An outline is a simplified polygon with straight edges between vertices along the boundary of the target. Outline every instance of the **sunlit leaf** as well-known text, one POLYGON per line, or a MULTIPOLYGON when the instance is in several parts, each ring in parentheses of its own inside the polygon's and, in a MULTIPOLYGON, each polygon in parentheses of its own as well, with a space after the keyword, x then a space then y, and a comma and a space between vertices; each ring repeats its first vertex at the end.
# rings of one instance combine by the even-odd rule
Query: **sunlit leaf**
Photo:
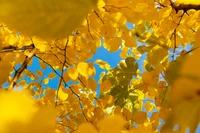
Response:
POLYGON ((76 27, 80 25, 83 20, 91 10, 91 9, 95 7, 97 0, 92 0, 86 1, 82 0, 76 1, 71 0, 65 1, 53 2, 55 1, 34 0, 30 1, 22 0, 18 0, 14 1, 2 1, 0 6, 3 11, 5 12, 1 12, 0 15, 1 20, 7 24, 11 28, 19 30, 22 33, 29 36, 38 36, 44 38, 56 38, 54 39, 66 37, 71 34, 71 33, 76 27), (81 10, 81 12, 77 12, 77 10, 81 10), (19 6, 22 8, 17 8, 19 6), (23 18, 23 21, 20 20, 23 18), (42 20, 43 21, 38 21, 38 20, 42 20), (34 9, 33 7, 34 4, 34 9))
POLYGON ((72 67, 74 68, 68 68, 67 72, 69 76, 71 79, 76 80, 78 76, 78 72, 76 68, 72 67))

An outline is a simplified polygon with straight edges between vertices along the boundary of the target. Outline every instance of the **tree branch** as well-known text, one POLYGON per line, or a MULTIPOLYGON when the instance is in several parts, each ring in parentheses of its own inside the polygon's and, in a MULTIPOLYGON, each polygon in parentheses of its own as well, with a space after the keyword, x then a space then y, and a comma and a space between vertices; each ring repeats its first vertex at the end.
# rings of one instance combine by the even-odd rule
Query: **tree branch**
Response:
POLYGON ((24 61, 20 67, 15 73, 15 75, 14 75, 9 87, 8 90, 11 90, 15 87, 16 83, 20 76, 22 72, 26 69, 28 64, 34 55, 36 51, 36 48, 34 48, 28 56, 27 55, 24 61))
POLYGON ((187 12, 187 11, 192 9, 196 10, 200 10, 200 5, 188 4, 179 4, 175 2, 172 2, 172 0, 170 0, 171 5, 174 10, 175 8, 176 13, 181 10, 185 11, 183 12, 187 12))

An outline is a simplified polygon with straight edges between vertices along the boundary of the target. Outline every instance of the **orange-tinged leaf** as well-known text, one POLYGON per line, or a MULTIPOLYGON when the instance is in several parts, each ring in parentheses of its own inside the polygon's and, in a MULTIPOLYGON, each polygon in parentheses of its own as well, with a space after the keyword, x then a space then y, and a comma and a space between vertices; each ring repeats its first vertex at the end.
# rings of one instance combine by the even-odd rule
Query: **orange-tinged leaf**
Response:
POLYGON ((98 125, 99 125, 99 133, 121 133, 121 131, 123 127, 124 123, 124 119, 119 115, 116 115, 112 116, 108 116, 104 118, 104 119, 100 121, 98 125))
POLYGON ((152 116, 151 116, 150 120, 152 123, 152 127, 155 131, 156 130, 159 123, 159 113, 157 112, 153 112, 152 116))
POLYGON ((171 104, 175 106, 180 103, 180 102, 184 100, 188 100, 198 97, 198 92, 200 92, 200 86, 199 82, 197 82, 194 80, 183 78, 178 78, 175 82, 173 86, 173 89, 171 89, 170 94, 170 96, 171 104))
POLYGON ((116 37, 112 39, 111 39, 109 43, 110 43, 110 52, 114 52, 117 51, 122 43, 122 42, 121 38, 117 37, 116 37))
POLYGON ((95 107, 94 112, 95 119, 99 120, 98 121, 103 119, 104 117, 104 110, 103 112, 102 108, 98 107, 95 107))
POLYGON ((121 107, 117 106, 116 105, 114 112, 115 115, 121 115, 121 107))
POLYGON ((141 126, 137 128, 133 127, 128 133, 154 133, 154 131, 143 126, 141 126))
POLYGON ((199 47, 200 45, 200 28, 196 31, 195 38, 195 47, 199 47))
POLYGON ((0 61, 0 84, 1 84, 5 83, 8 79, 10 71, 12 68, 11 64, 8 62, 4 61, 0 61))
POLYGON ((200 62, 198 61, 200 56, 200 51, 199 49, 195 49, 197 50, 193 52, 192 55, 188 56, 184 62, 183 63, 181 68, 180 69, 181 74, 188 76, 192 78, 192 77, 195 78, 200 78, 200 71, 199 66, 200 68, 200 62))
POLYGON ((100 91, 102 92, 106 92, 110 90, 111 88, 111 84, 110 80, 107 80, 103 81, 103 82, 100 86, 100 91))
POLYGON ((115 100, 113 96, 111 95, 105 95, 103 99, 105 106, 110 105, 108 104, 113 104, 115 100))
POLYGON ((76 80, 78 76, 78 72, 76 68, 72 67, 74 68, 68 68, 67 72, 69 76, 71 79, 76 80))
POLYGON ((89 78, 87 82, 88 82, 88 87, 94 91, 96 91, 97 87, 97 84, 94 78, 89 78))
POLYGON ((133 121, 137 124, 143 124, 147 118, 147 113, 146 112, 138 111, 140 112, 136 112, 133 117, 133 121))
POLYGON ((122 114, 123 114, 124 119, 128 121, 131 120, 132 120, 132 114, 127 108, 123 108, 122 114))
POLYGON ((83 123, 83 125, 82 123, 74 133, 97 133, 97 132, 94 126, 90 123, 83 123))
POLYGON ((36 70, 36 73, 40 76, 42 77, 43 76, 43 72, 40 70, 36 70))
POLYGON ((142 76, 142 80, 146 83, 150 83, 152 79, 152 74, 149 72, 144 72, 142 76))
POLYGON ((51 79, 55 78, 56 76, 57 75, 53 72, 49 73, 48 77, 51 79))
POLYGON ((136 39, 132 36, 128 36, 130 35, 127 36, 124 38, 125 42, 125 46, 128 47, 136 47, 137 46, 136 41, 136 39))

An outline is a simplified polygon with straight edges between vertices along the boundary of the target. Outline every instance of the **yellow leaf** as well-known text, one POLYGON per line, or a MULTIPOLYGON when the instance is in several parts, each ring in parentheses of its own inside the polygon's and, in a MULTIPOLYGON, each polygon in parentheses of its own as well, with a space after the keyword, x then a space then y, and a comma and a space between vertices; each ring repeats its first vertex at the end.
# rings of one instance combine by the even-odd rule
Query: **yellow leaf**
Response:
POLYGON ((184 4, 192 4, 199 5, 200 3, 200 1, 196 0, 176 0, 177 3, 184 4))
POLYGON ((10 35, 5 38, 5 39, 9 45, 16 45, 16 44, 18 40, 18 38, 16 34, 10 34, 10 35))
POLYGON ((54 132, 55 128, 54 128, 56 125, 56 116, 57 114, 55 108, 46 107, 42 107, 44 108, 39 109, 34 113, 29 121, 25 123, 19 122, 14 122, 9 124, 9 129, 8 133, 41 133, 47 132, 50 133, 56 133, 54 132))
POLYGON ((1 20, 7 25, 13 29, 16 29, 20 31, 20 32, 29 36, 38 36, 44 38, 51 38, 58 39, 66 37, 71 34, 73 30, 81 24, 83 20, 87 15, 95 6, 97 2, 97 0, 70 0, 64 1, 66 0, 57 1, 35 0, 28 0, 30 1, 22 0, 16 0, 14 1, 8 0, 6 1, 1 1, 0 9, 4 11, 5 12, 1 12, 0 15, 1 20), (20 6, 22 8, 17 8, 20 6), (21 21, 22 19, 23 17, 23 21, 21 21))
POLYGON ((40 66, 44 71, 46 68, 46 63, 44 63, 44 62, 40 60, 40 66))
POLYGON ((68 98, 68 94, 65 88, 61 87, 58 91, 58 98, 62 101, 64 101, 68 98))
POLYGON ((126 58, 127 57, 129 48, 128 47, 124 47, 123 46, 122 51, 120 54, 121 59, 122 58, 126 58))
POLYGON ((142 80, 146 83, 150 83, 152 79, 152 76, 150 72, 144 72, 142 75, 142 80))
POLYGON ((145 112, 139 111, 141 112, 136 112, 133 117, 134 122, 137 124, 143 124, 145 121, 147 117, 147 114, 145 112))
POLYGON ((71 79, 76 80, 78 76, 78 72, 76 68, 72 67, 74 68, 68 68, 67 72, 69 76, 71 79))
POLYGON ((94 112, 95 119, 99 120, 98 121, 103 119, 104 117, 104 110, 103 112, 102 108, 98 107, 95 107, 94 112))
POLYGON ((147 58, 148 62, 155 66, 160 66, 158 65, 162 63, 161 62, 165 59, 163 58, 168 57, 168 49, 166 49, 160 46, 156 45, 156 46, 152 48, 150 52, 147 54, 147 58))
POLYGON ((88 87, 94 91, 96 91, 97 87, 97 84, 94 78, 89 78, 88 81, 88 87))
POLYGON ((132 114, 127 108, 123 108, 123 112, 122 110, 123 116, 127 121, 132 120, 132 114))
POLYGON ((42 77, 43 76, 43 72, 40 70, 36 70, 36 73, 40 76, 42 77))
POLYGON ((77 67, 79 73, 85 77, 87 80, 88 76, 91 76, 92 75, 94 70, 90 67, 89 66, 88 64, 84 62, 80 62, 77 67))
POLYGON ((100 91, 103 92, 109 91, 111 88, 111 84, 110 80, 107 80, 103 81, 103 82, 100 86, 100 91))
POLYGON ((5 127, 7 126, 7 124, 18 121, 19 122, 25 122, 29 121, 32 116, 36 111, 36 108, 34 104, 34 100, 33 99, 32 100, 30 95, 23 91, 14 91, 8 92, 10 91, 0 92, 0 119, 1 117, 0 122, 1 123, 0 130, 1 133, 5 132, 6 128, 10 128, 10 125, 9 127, 5 127))
POLYGON ((74 133, 97 133, 96 129, 94 127, 91 123, 83 123, 83 125, 82 123, 74 133))
POLYGON ((200 62, 198 61, 200 56, 200 51, 198 48, 197 50, 193 52, 191 56, 187 57, 185 61, 183 63, 181 68, 180 69, 180 73, 186 76, 191 76, 189 77, 198 78, 199 80, 200 76, 200 68, 199 70, 200 66, 200 62))
POLYGON ((144 106, 147 114, 150 110, 151 112, 151 105, 150 101, 147 101, 145 105, 144 106))
POLYGON ((97 7, 100 8, 104 7, 105 6, 105 2, 102 0, 98 0, 97 7))
POLYGON ((195 38, 195 44, 194 42, 195 46, 195 47, 199 47, 200 45, 200 28, 196 31, 195 38))
POLYGON ((136 47, 137 46, 136 41, 134 37, 129 35, 125 36, 124 34, 123 38, 125 42, 125 46, 128 47, 136 47))
POLYGON ((122 43, 122 42, 121 38, 117 37, 116 37, 112 39, 111 39, 109 43, 110 43, 110 52, 114 52, 117 51, 122 43))
POLYGON ((115 100, 113 96, 111 95, 105 95, 103 99, 104 105, 106 106, 110 104, 113 104, 115 100))
POLYGON ((49 83, 49 79, 47 78, 46 78, 43 80, 44 84, 48 84, 49 83))
POLYGON ((10 63, 5 61, 0 61, 0 84, 1 84, 5 83, 8 79, 10 71, 12 67, 10 63))
POLYGON ((49 73, 48 77, 51 79, 55 78, 56 76, 57 75, 53 72, 49 73))
POLYGON ((121 107, 117 106, 116 105, 114 112, 115 115, 121 115, 121 107))
POLYGON ((173 87, 173 89, 171 89, 170 95, 170 99, 173 105, 175 105, 181 101, 186 100, 192 99, 193 98, 198 97, 198 93, 200 90, 200 84, 194 80, 183 78, 179 78, 175 80, 173 87))
POLYGON ((133 127, 128 133, 154 133, 154 131, 143 126, 141 126, 137 128, 133 127))
POLYGON ((98 59, 94 62, 96 62, 96 64, 98 64, 100 68, 108 70, 110 70, 110 65, 105 61, 98 59))
POLYGON ((152 127, 155 131, 156 130, 159 123, 159 113, 157 112, 153 112, 151 117, 150 120, 152 123, 152 127))
POLYGON ((99 122, 99 133, 121 133, 122 127, 123 129, 124 120, 121 116, 117 115, 113 115, 115 116, 108 116, 104 118, 104 119, 99 122))

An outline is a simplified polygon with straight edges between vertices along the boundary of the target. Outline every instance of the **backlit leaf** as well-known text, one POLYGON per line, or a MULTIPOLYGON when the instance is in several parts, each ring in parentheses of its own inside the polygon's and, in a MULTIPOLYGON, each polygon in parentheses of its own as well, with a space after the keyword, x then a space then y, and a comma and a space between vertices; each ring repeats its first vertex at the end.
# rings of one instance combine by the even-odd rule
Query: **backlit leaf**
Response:
POLYGON ((136 124, 143 124, 145 121, 147 117, 147 114, 144 112, 143 112, 139 111, 141 112, 136 112, 133 117, 133 121, 134 120, 136 124))
POLYGON ((72 67, 74 68, 68 68, 67 72, 69 76, 71 79, 76 80, 78 76, 78 72, 76 68, 72 67))
POLYGON ((19 0, 13 1, 7 0, 9 1, 1 1, 1 4, 0 8, 5 12, 1 12, 0 15, 1 20, 7 24, 11 28, 19 30, 22 33, 29 36, 38 36, 44 38, 62 38, 66 37, 71 34, 71 33, 76 27, 80 25, 83 20, 91 10, 91 9, 95 7, 97 0, 87 0, 89 1, 80 0, 76 1, 72 0, 55 2, 55 1, 35 0, 28 1, 24 0, 19 0), (77 12, 77 10, 81 10, 81 12, 77 12), (19 6, 22 8, 17 8, 19 6), (20 20, 23 19, 23 21, 20 20))

